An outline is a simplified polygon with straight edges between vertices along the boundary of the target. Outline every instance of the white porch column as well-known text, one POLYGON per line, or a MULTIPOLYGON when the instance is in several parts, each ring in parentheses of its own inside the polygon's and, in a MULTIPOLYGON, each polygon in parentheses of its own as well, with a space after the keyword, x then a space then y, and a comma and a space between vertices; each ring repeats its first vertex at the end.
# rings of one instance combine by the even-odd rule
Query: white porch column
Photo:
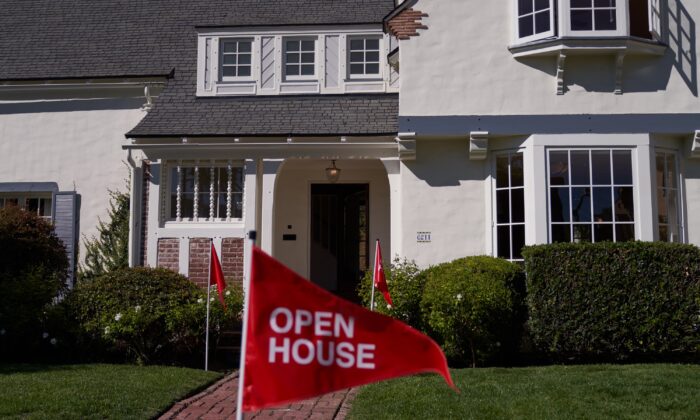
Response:
POLYGON ((276 177, 283 160, 281 159, 264 159, 263 164, 262 197, 261 230, 258 234, 261 235, 261 248, 270 255, 273 255, 274 213, 274 201, 276 177))
POLYGON ((643 241, 652 241, 657 240, 657 235, 654 210, 656 206, 654 202, 656 195, 654 189, 656 182, 655 173, 654 169, 656 164, 654 150, 650 143, 651 139, 649 138, 647 143, 637 147, 637 168, 636 181, 637 205, 635 211, 635 223, 638 228, 638 235, 637 239, 643 241))
POLYGON ((131 169, 130 202, 130 214, 128 248, 128 259, 129 267, 134 267, 139 265, 140 255, 140 242, 142 223, 141 217, 142 213, 143 175, 142 160, 140 156, 132 157, 132 152, 129 150, 127 158, 131 169))
POLYGON ((261 183, 261 178, 258 173, 259 164, 258 160, 250 159, 245 160, 244 175, 244 206, 243 210, 244 228, 245 235, 244 240, 244 273, 250 273, 249 268, 251 260, 251 254, 252 250, 251 243, 247 236, 250 231, 258 229, 258 196, 259 186, 261 183))
POLYGON ((146 267, 157 267, 158 243, 158 230, 160 214, 161 178, 161 162, 153 162, 151 165, 151 179, 149 187, 148 211, 148 225, 147 250, 146 267))
POLYGON ((524 157, 524 173, 525 171, 524 183, 525 191, 531 191, 526 195, 525 202, 525 214, 526 226, 525 231, 526 245, 544 244, 548 243, 549 237, 547 203, 548 203, 547 188, 547 182, 546 151, 544 145, 531 138, 527 143, 527 145, 523 153, 524 157))
POLYGON ((382 162, 387 172, 389 182, 390 196, 390 247, 389 252, 385 252, 384 257, 393 260, 395 256, 403 257, 402 230, 402 220, 401 181, 401 161, 397 158, 382 159, 382 162))

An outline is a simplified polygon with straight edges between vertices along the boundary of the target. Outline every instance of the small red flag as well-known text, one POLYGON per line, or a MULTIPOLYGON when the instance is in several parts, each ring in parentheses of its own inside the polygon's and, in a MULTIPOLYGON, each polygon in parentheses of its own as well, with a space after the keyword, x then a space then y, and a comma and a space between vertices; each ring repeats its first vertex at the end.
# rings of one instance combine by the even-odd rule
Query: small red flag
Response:
POLYGON ((277 406, 335 391, 401 376, 425 372, 434 372, 442 375, 450 386, 454 387, 443 352, 433 340, 401 322, 341 299, 298 275, 254 246, 248 300, 248 311, 244 365, 243 412, 277 406))
POLYGON ((388 304, 393 306, 393 304, 389 291, 383 267, 382 256, 381 252, 380 241, 377 239, 376 244, 375 260, 374 269, 374 273, 373 277, 374 285, 384 296, 385 300, 388 304))
POLYGON ((225 310, 226 307, 224 296, 224 292, 226 287, 226 283, 217 253, 213 243, 211 244, 210 273, 209 286, 216 285, 219 298, 225 310))

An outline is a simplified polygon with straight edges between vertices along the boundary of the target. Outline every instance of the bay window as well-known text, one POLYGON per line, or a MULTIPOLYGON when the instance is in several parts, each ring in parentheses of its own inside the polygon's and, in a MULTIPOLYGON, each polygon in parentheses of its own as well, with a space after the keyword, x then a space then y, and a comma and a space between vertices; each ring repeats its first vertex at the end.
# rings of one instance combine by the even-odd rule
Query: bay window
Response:
POLYGON ((522 260, 521 251, 525 244, 525 194, 523 164, 523 156, 519 153, 508 153, 496 156, 495 183, 495 230, 494 234, 496 255, 501 258, 512 260, 522 260))
POLYGON ((516 0, 517 30, 517 37, 520 42, 526 42, 549 37, 554 36, 554 0, 516 0))
POLYGON ((594 242, 609 241, 618 242, 635 240, 635 189, 633 175, 632 151, 628 149, 551 149, 548 153, 549 207, 549 232, 550 242, 594 242))
POLYGON ((656 184, 657 206, 657 231, 659 240, 666 242, 683 242, 683 227, 681 210, 680 179, 676 157, 675 153, 665 152, 657 152, 655 157, 656 163, 656 184))
POLYGON ((243 168, 232 163, 222 164, 171 165, 170 182, 169 219, 176 221, 229 221, 242 218, 243 192, 243 168))

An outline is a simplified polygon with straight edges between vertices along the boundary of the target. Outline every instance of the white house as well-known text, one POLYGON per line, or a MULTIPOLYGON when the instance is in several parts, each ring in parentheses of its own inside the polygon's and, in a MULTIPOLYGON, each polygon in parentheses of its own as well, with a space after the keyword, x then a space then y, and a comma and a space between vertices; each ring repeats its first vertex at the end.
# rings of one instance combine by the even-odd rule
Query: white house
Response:
POLYGON ((401 38, 399 52, 401 68, 400 142, 416 148, 415 157, 400 164, 401 219, 393 228, 404 237, 392 250, 424 265, 471 254, 485 254, 518 260, 522 245, 565 241, 674 241, 700 244, 700 102, 698 98, 698 25, 700 2, 687 0, 555 0, 463 1, 423 0, 406 2, 388 18, 388 27, 401 38), (416 242, 415 233, 431 231, 431 243, 416 242))
POLYGON ((74 191, 80 195, 80 233, 89 233, 106 207, 107 189, 121 186, 123 162, 131 169, 131 265, 165 266, 205 283, 210 240, 218 249, 226 276, 241 279, 250 247, 247 232, 257 230, 257 244, 300 274, 353 300, 359 276, 371 265, 374 239, 381 239, 386 259, 399 255, 425 266, 469 255, 486 254, 517 260, 523 245, 561 241, 666 240, 700 243, 700 139, 696 26, 700 5, 689 0, 499 0, 410 0, 398 5, 392 0, 223 1, 129 1, 107 7, 85 0, 38 2, 36 8, 10 0, 11 13, 0 16, 0 35, 22 31, 31 34, 14 44, 1 35, 0 84, 0 194, 35 198, 31 190, 74 191))

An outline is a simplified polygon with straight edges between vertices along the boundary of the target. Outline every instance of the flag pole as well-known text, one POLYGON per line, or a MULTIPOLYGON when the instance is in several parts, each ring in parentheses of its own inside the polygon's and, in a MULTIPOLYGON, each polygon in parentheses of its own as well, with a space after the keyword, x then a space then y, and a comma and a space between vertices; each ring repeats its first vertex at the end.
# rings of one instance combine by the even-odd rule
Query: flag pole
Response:
POLYGON ((370 311, 374 311, 375 304, 374 306, 375 295, 376 281, 375 275, 376 276, 377 254, 379 240, 377 239, 375 247, 375 258, 373 270, 372 283, 371 298, 370 311))
POLYGON ((205 371, 208 371, 209 344, 209 334, 210 312, 210 308, 211 270, 211 264, 212 254, 211 250, 213 245, 213 239, 210 239, 209 256, 207 283, 207 297, 206 322, 205 345, 205 371))
POLYGON ((252 230, 248 235, 250 241, 250 262, 248 265, 244 278, 244 297, 243 320, 241 344, 239 367, 239 380, 237 397, 236 420, 243 420, 243 398, 245 371, 245 359, 247 343, 248 326, 250 297, 251 279, 251 270, 253 261, 252 257, 257 235, 256 231, 252 230))

